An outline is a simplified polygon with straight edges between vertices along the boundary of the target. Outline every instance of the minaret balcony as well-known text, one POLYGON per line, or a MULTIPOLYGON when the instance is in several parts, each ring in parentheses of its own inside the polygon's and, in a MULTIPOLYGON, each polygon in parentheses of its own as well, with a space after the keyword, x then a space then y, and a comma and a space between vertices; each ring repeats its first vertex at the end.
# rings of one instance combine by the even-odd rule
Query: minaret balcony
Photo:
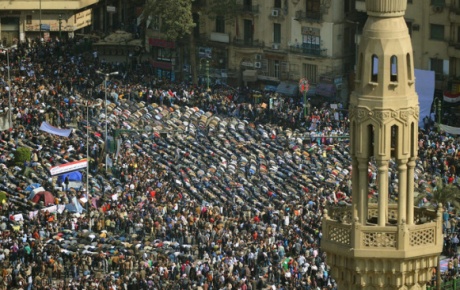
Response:
POLYGON ((398 209, 396 204, 393 204, 388 207, 388 224, 382 227, 377 225, 376 221, 378 214, 378 204, 369 204, 368 211, 368 221, 364 224, 352 220, 352 207, 348 206, 335 208, 330 208, 323 218, 323 237, 321 243, 321 247, 327 252, 331 252, 345 256, 356 257, 394 258, 413 257, 420 256, 420 251, 429 255, 438 253, 442 250, 443 240, 438 238, 442 236, 442 223, 440 215, 437 212, 421 208, 414 208, 414 224, 397 224, 398 216, 398 209))

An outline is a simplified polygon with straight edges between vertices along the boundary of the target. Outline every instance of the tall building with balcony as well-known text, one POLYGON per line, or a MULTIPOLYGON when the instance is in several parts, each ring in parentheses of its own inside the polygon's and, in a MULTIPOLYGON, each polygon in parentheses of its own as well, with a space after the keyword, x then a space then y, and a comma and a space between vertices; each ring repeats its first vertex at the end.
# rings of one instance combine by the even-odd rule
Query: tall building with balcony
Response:
MULTIPOLYGON (((199 38, 198 49, 208 52, 211 73, 214 81, 220 79, 232 85, 244 85, 262 89, 268 85, 275 86, 284 82, 291 83, 305 77, 323 94, 327 96, 338 95, 337 90, 340 90, 343 78, 354 67, 354 25, 347 22, 347 14, 354 7, 347 1, 333 0, 240 0, 234 17, 229 18, 225 15, 197 15, 199 26, 199 38)), ((203 52, 196 56, 203 57, 203 52)))
POLYGON ((327 262, 332 268, 332 275, 337 281, 340 289, 404 289, 408 290, 425 289, 426 283, 432 279, 432 269, 438 265, 438 261, 443 245, 441 205, 438 212, 421 211, 414 207, 414 171, 418 148, 418 130, 419 108, 418 97, 415 90, 414 59, 410 36, 404 16, 408 0, 366 0, 365 5, 368 14, 368 18, 364 27, 359 47, 355 90, 352 94, 349 109, 351 135, 352 179, 352 202, 350 206, 330 208, 324 215, 321 248, 327 252, 327 262), (370 188, 368 172, 371 163, 375 164, 377 171, 376 186, 377 200, 369 199, 370 188), (389 190, 389 173, 391 169, 397 174, 398 184, 397 199, 391 197, 389 190))
POLYGON ((52 0, 18 1, 0 0, 0 39, 2 44, 7 46, 19 41, 24 42, 27 38, 31 39, 39 37, 44 38, 61 35, 72 35, 92 25, 93 17, 92 7, 100 0, 52 0))

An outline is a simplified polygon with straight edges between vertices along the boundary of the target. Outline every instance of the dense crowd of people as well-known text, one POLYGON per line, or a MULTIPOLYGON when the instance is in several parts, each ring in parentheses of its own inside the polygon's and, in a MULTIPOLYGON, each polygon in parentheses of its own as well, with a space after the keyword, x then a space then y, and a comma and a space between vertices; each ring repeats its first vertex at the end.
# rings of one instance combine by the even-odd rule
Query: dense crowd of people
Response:
MULTIPOLYGON (((327 204, 350 204, 351 188, 347 111, 338 106, 307 104, 308 111, 305 117, 301 101, 267 93, 256 103, 248 92, 223 87, 207 90, 198 86, 155 79, 143 66, 126 74, 123 66, 103 62, 94 53, 75 53, 79 41, 75 39, 66 42, 24 43, 9 52, 12 83, 8 86, 6 60, 2 59, 3 87, 1 108, 6 113, 10 95, 13 111, 13 128, 0 133, 1 188, 8 196, 1 206, 0 289, 328 289, 337 289, 336 283, 329 273, 326 254, 321 251, 321 217, 327 204), (84 158, 89 151, 89 184, 69 189, 68 183, 59 185, 47 170, 52 166, 84 158), (55 198, 51 204, 32 204, 26 189, 31 183, 38 183, 55 198), (19 178, 20 166, 13 162, 15 149, 25 146, 32 149, 31 161, 25 164, 30 173, 19 178), (74 127, 72 135, 67 138, 39 131, 42 121, 60 128, 74 127), (106 152, 104 130, 108 119, 109 135, 119 131, 121 140, 116 151, 106 152), (120 75, 109 80, 105 88, 104 77, 96 71, 119 71, 120 75), (66 207, 76 201, 87 210, 80 213, 66 207), (103 103, 107 92, 109 103, 103 103), (47 210, 54 203, 55 210, 47 210)), ((430 186, 434 176, 440 176, 445 183, 457 183, 458 139, 428 129, 420 133, 419 187, 430 186)), ((397 195, 397 186, 391 193, 397 195)))

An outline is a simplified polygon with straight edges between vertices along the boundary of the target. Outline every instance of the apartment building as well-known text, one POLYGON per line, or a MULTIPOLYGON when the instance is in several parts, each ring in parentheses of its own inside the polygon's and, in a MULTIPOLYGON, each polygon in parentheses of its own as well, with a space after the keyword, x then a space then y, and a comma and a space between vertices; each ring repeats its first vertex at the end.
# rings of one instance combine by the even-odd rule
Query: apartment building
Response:
POLYGON ((293 89, 301 78, 307 78, 317 94, 327 97, 334 97, 347 94, 347 87, 342 84, 347 82, 349 73, 353 71, 355 60, 355 31, 359 30, 360 23, 350 19, 356 13, 353 0, 239 0, 234 12, 222 15, 206 12, 206 8, 212 0, 195 0, 193 17, 197 25, 194 32, 196 47, 190 49, 188 45, 165 40, 160 31, 161 22, 160 17, 149 22, 146 33, 147 51, 151 52, 151 62, 157 76, 174 79, 186 78, 194 69, 189 60, 191 54, 196 57, 196 71, 201 82, 224 83, 233 86, 245 85, 255 89, 275 88, 286 82, 286 87, 293 89))
POLYGON ((143 0, 133 0, 129 1, 119 0, 9 0, 0 0, 0 42, 4 45, 10 45, 16 41, 26 41, 27 38, 32 39, 40 36, 45 39, 59 36, 64 37, 72 37, 77 33, 86 33, 92 31, 98 31, 108 33, 116 29, 127 29, 142 10, 143 0))
POLYGON ((256 88, 262 89, 266 86, 277 86, 281 83, 295 83, 305 76, 322 95, 331 96, 343 89, 342 82, 353 69, 355 58, 354 32, 358 29, 358 25, 347 17, 355 10, 352 1, 334 0, 241 0, 235 19, 227 19, 222 15, 213 16, 199 15, 200 28, 199 57, 209 57, 212 78, 218 80, 220 75, 226 77, 228 83, 236 85, 246 85, 256 88))

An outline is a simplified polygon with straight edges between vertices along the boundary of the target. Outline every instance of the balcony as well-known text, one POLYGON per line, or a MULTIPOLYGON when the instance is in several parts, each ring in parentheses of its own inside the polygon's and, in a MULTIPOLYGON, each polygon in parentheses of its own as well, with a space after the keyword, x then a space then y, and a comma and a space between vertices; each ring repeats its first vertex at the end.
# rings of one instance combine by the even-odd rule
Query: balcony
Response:
POLYGON ((458 7, 454 9, 452 7, 450 10, 449 17, 449 21, 452 23, 460 24, 460 10, 458 7))
MULTIPOLYGON (((441 251, 443 242, 442 237, 442 220, 439 212, 434 211, 421 208, 414 208, 414 224, 395 224, 382 227, 368 222, 364 224, 352 221, 351 205, 338 208, 330 208, 325 216, 323 220, 323 231, 322 246, 327 252, 336 253, 343 253, 346 257, 350 251, 354 251, 355 257, 365 257, 372 253, 377 258, 399 258, 404 251, 405 257, 416 257, 420 254, 420 250, 426 251, 426 254, 436 255, 441 251)), ((396 221, 398 217, 398 209, 396 204, 390 204, 388 210, 388 221, 396 221)), ((370 219, 376 218, 378 214, 378 208, 377 204, 369 204, 368 215, 370 219)))
POLYGON ((327 49, 315 48, 304 46, 289 46, 289 50, 291 53, 300 54, 308 56, 319 57, 326 57, 327 55, 327 49))
POLYGON ((450 42, 449 41, 448 54, 449 57, 458 58, 460 59, 460 42, 452 42, 454 41, 450 42))
POLYGON ((300 10, 295 12, 295 18, 297 21, 314 22, 321 22, 322 20, 322 13, 318 11, 319 12, 304 11, 300 10))
POLYGON ((257 40, 241 39, 234 39, 233 41, 233 45, 239 47, 258 48, 263 48, 264 46, 264 42, 262 41, 257 40))
POLYGON ((259 13, 259 5, 241 5, 239 8, 239 10, 243 13, 255 14, 259 13))

